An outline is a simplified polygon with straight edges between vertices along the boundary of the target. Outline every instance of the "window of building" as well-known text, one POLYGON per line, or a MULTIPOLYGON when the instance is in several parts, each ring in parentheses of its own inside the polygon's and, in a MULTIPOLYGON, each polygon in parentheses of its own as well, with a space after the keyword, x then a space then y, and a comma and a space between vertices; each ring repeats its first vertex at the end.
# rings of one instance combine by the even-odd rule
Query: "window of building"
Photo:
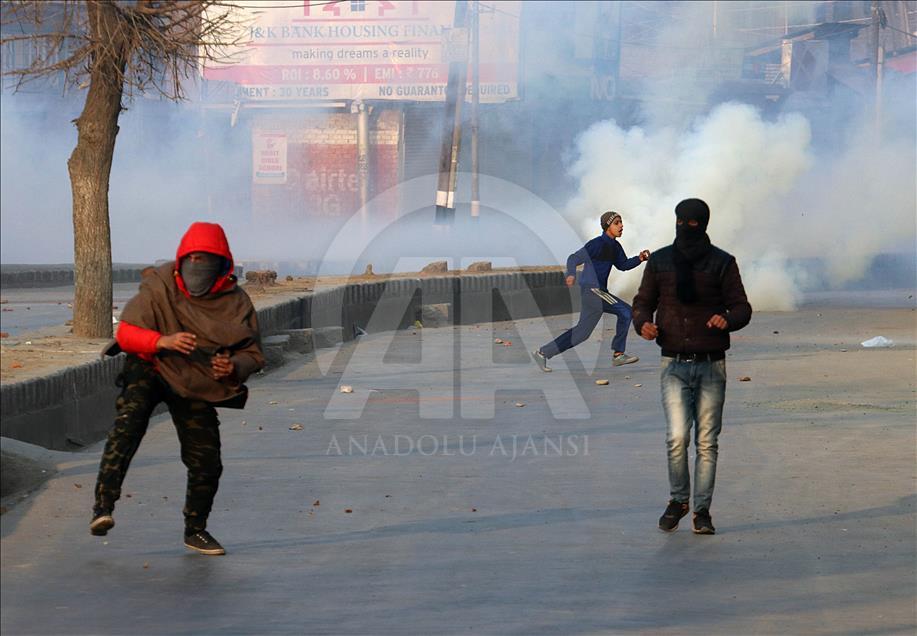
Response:
POLYGON ((366 0, 351 0, 350 4, 350 8, 351 12, 364 12, 366 7, 366 0))

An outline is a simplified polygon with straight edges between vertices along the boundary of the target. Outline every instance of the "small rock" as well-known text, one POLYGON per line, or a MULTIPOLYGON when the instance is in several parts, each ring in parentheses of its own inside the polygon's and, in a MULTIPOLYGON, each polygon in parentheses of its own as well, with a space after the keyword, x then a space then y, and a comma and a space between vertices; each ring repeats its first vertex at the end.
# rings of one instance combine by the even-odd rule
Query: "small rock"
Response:
POLYGON ((840 352, 846 352, 849 350, 845 349, 840 349, 840 352))
POLYGON ((288 282, 292 282, 294 279, 292 275, 287 275, 284 279, 288 282))
POLYGON ((268 405, 275 405, 279 403, 278 401, 269 401, 268 405))
POLYGON ((488 261, 479 261, 471 263, 468 267, 466 271, 471 272, 488 272, 493 270, 492 262, 488 261))
POLYGON ((22 363, 18 362, 14 362, 9 366, 14 369, 21 368, 23 367, 22 363))
POLYGON ((774 330, 773 333, 774 334, 778 334, 781 333, 777 330, 774 330))
POLYGON ((272 270, 253 270, 244 273, 246 282, 262 286, 272 286, 276 284, 277 272, 272 270))
POLYGON ((349 385, 341 385, 340 388, 340 392, 343 393, 353 393, 353 387, 349 385))
POLYGON ((73 483, 74 487, 78 489, 82 488, 82 485, 79 483, 73 483))
POLYGON ((302 431, 304 428, 302 424, 296 423, 292 424, 289 428, 289 430, 294 431, 302 431))
POLYGON ((504 341, 503 344, 503 346, 510 347, 508 346, 512 346, 512 342, 510 341, 504 341))
POLYGON ((424 274, 445 273, 448 271, 448 265, 447 261, 436 261, 427 265, 422 269, 420 273, 424 274))
POLYGON ((631 378, 631 376, 627 376, 627 375, 623 378, 626 380, 630 380, 631 378))
POLYGON ((312 503, 313 507, 317 507, 320 506, 320 500, 315 500, 313 504, 312 503))
POLYGON ((604 386, 609 384, 609 380, 605 379, 597 379, 596 381, 595 379, 595 384, 600 386, 604 386))
POLYGON ((0 338, 7 338, 9 337, 9 333, 7 332, 0 332, 0 338))
POLYGON ((375 274, 373 270, 373 266, 370 262, 366 267, 364 271, 363 276, 375 276, 375 274))
POLYGON ((347 510, 346 508, 344 512, 347 514, 351 514, 353 512, 352 509, 348 508, 347 510))
POLYGON ((526 404, 521 402, 517 402, 516 401, 515 406, 521 408, 526 406, 526 404))
POLYGON ((740 382, 747 382, 751 381, 751 377, 747 376, 743 376, 739 377, 739 379, 740 382))
POLYGON ((149 564, 148 562, 144 562, 143 567, 145 569, 149 569, 149 564))
POLYGON ((259 425, 258 428, 259 431, 263 431, 263 427, 259 425))
POLYGON ((633 385, 636 388, 638 388, 642 387, 642 384, 638 383, 633 385))
POLYGON ((503 344, 503 340, 500 338, 495 338, 494 341, 495 344, 503 344))
POLYGON ((476 508, 472 508, 471 511, 473 512, 477 512, 477 509, 476 508))

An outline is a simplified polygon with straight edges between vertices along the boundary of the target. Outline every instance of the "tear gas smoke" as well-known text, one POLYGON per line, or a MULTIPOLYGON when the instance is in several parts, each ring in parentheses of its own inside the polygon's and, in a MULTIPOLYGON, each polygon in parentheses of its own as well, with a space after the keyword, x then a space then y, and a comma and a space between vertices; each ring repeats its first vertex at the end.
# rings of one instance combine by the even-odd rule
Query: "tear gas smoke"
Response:
MULTIPOLYGON (((521 223, 521 204, 482 187, 483 217, 474 223, 460 217, 452 228, 431 228, 432 216, 402 201, 393 211, 401 219, 355 262, 373 261, 378 273, 405 256, 474 256, 509 263, 558 265, 557 251, 570 253, 599 232, 598 218, 607 208, 622 211, 626 228, 621 241, 629 255, 670 243, 674 236, 674 206, 681 198, 704 198, 713 210, 709 230, 713 242, 737 256, 753 304, 759 309, 792 309, 804 289, 827 283, 838 285, 861 278, 876 253, 915 251, 915 107, 913 79, 886 75, 882 143, 875 140, 870 96, 836 92, 800 114, 789 98, 782 114, 763 114, 745 103, 715 103, 707 73, 721 54, 742 60, 743 44, 726 41, 742 3, 721 3, 716 47, 711 33, 712 3, 665 3, 677 20, 648 19, 626 40, 669 72, 644 80, 628 105, 582 98, 570 114, 571 98, 564 94, 564 77, 582 78, 592 42, 578 42, 584 54, 564 62, 548 12, 553 3, 527 5, 521 27, 527 42, 524 101, 483 109, 481 145, 485 172, 517 184, 533 184, 532 192, 558 206, 579 237, 556 231, 558 221, 521 223), (576 114, 579 136, 543 129, 576 114), (818 133, 839 120, 848 126, 828 143, 818 133), (821 259, 830 279, 820 280, 803 259, 821 259), (567 174, 555 169, 555 157, 566 157, 567 174), (622 112, 619 122, 607 119, 613 108, 622 112)), ((237 260, 315 260, 324 257, 330 229, 347 221, 309 216, 293 223, 252 219, 251 130, 229 124, 229 116, 204 117, 199 106, 136 99, 120 118, 110 189, 113 260, 140 264, 170 257, 182 232, 192 220, 213 220, 225 225, 237 260)), ((17 104, 28 96, 4 94, 0 107, 2 145, 2 259, 3 263, 73 262, 70 191, 66 163, 77 138, 71 120, 80 112, 82 93, 78 91, 47 108, 17 104)), ((612 289, 626 298, 635 291, 644 268, 611 276, 612 289)), ((813 3, 785 3, 797 24, 812 22, 813 3)), ((468 179, 459 181, 458 201, 468 201, 468 179)), ((468 170, 467 142, 459 170, 468 170)), ((641 3, 624 3, 633 10, 650 11, 641 3)), ((592 27, 581 20, 572 35, 592 27)))

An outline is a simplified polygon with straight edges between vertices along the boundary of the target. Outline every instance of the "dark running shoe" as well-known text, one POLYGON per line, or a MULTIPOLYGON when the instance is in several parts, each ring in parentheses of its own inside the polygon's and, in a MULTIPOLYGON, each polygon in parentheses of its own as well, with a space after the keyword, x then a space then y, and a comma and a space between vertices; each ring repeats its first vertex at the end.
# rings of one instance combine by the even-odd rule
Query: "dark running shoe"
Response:
POLYGON ((110 529, 114 527, 115 523, 111 513, 98 513, 94 515, 90 525, 90 531, 93 536, 105 536, 110 529))
POLYGON ((205 529, 189 536, 184 536, 184 545, 190 549, 206 555, 225 555, 225 550, 216 539, 211 536, 205 529))
POLYGON ((659 520, 659 529, 664 532, 674 532, 678 527, 680 519, 687 515, 689 508, 688 503, 678 502, 671 499, 664 513, 659 520))
POLYGON ((709 511, 705 509, 698 509, 693 516, 693 532, 697 534, 714 535, 715 531, 709 511))

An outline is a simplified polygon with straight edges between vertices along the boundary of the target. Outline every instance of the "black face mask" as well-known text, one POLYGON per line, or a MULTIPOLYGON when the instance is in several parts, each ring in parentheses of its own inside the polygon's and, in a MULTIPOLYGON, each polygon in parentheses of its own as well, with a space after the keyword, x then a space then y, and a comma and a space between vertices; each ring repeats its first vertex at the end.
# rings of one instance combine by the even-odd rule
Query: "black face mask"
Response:
POLYGON ((201 261, 193 263, 189 257, 182 258, 180 272, 186 288, 191 296, 198 297, 206 295, 211 289, 224 268, 224 258, 214 254, 204 253, 201 261))
POLYGON ((696 302, 696 292, 693 273, 695 264, 710 252, 711 244, 706 232, 710 214, 709 208, 705 202, 699 199, 686 199, 679 203, 675 210, 677 218, 681 223, 676 225, 676 237, 674 243, 674 252, 677 278, 676 283, 676 292, 679 299, 682 303, 689 304, 696 302), (698 222, 696 226, 688 225, 691 220, 698 222))

